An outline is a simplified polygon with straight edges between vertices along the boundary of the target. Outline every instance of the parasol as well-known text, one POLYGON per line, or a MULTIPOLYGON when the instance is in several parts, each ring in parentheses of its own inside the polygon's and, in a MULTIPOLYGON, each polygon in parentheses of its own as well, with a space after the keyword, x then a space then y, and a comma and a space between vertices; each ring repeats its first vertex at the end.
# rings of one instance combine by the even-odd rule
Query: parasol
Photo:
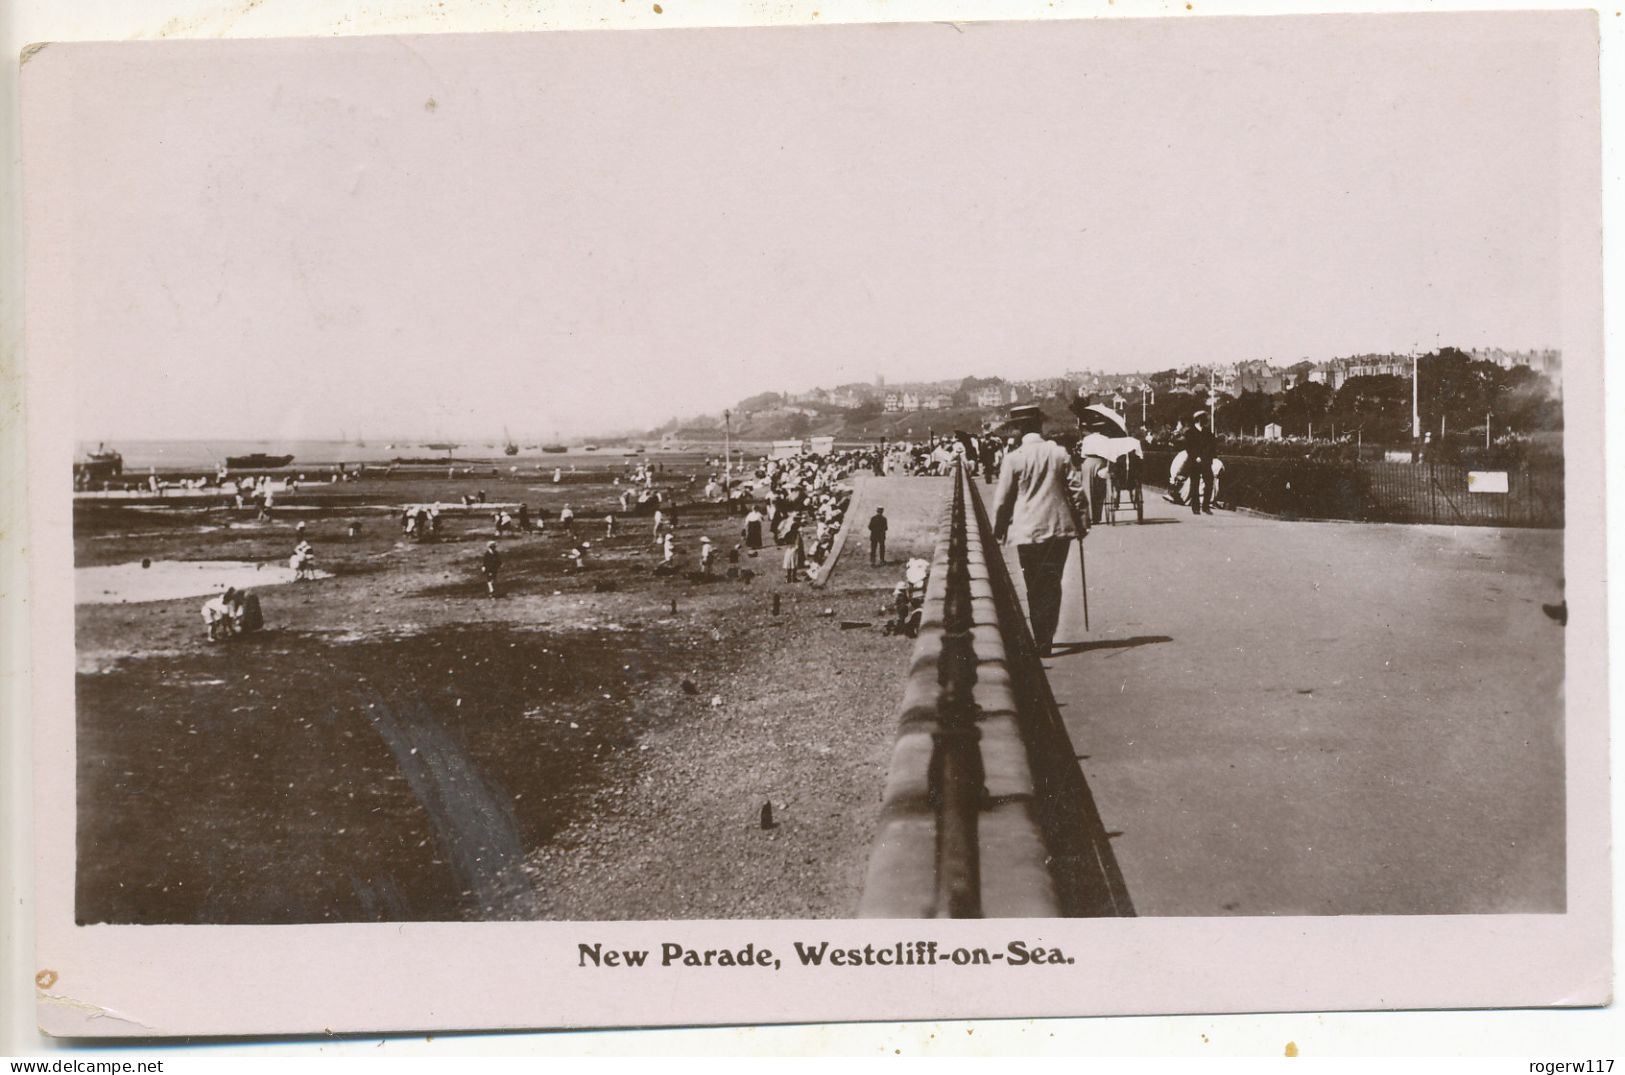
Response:
POLYGON ((1129 432, 1125 420, 1115 411, 1103 404, 1096 404, 1084 406, 1074 399, 1069 408, 1078 419, 1083 429, 1087 432, 1099 433, 1108 437, 1127 437, 1129 432))
POLYGON ((963 447, 966 457, 978 463, 981 463, 980 451, 975 439, 970 434, 955 429, 954 436, 963 447))

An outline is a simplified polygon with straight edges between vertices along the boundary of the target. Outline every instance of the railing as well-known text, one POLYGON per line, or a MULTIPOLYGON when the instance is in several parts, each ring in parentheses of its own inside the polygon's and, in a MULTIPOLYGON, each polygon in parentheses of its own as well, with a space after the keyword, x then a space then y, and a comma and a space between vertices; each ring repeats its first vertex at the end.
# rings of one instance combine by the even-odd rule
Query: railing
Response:
MULTIPOLYGON (((1475 468, 1444 462, 1352 462, 1225 455, 1218 491, 1223 503, 1290 518, 1340 519, 1377 522, 1534 527, 1562 527, 1564 523, 1564 470, 1560 464, 1545 463, 1506 467, 1506 492, 1486 492, 1475 488, 1470 475, 1475 468)), ((1145 480, 1150 484, 1165 486, 1174 453, 1152 450, 1146 452, 1145 480)))
POLYGON ((899 729, 859 914, 865 917, 1033 917, 1133 913, 1034 648, 1019 603, 975 486, 957 465, 932 560, 921 623, 899 713, 899 729))

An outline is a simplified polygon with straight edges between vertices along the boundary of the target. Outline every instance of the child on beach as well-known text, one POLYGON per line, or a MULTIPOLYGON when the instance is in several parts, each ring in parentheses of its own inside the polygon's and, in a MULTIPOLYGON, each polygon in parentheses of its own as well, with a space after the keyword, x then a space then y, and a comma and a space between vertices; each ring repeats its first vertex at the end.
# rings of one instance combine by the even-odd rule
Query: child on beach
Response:
POLYGON ((497 582, 501 564, 501 558, 496 541, 489 541, 481 558, 481 569, 486 585, 489 597, 493 599, 497 597, 497 582))
POLYGON ((235 632, 240 614, 240 607, 238 593, 235 588, 228 588, 224 593, 211 599, 202 606, 201 615, 206 625, 208 640, 212 642, 229 637, 235 632))
POLYGON ((296 546, 290 558, 289 565, 293 572, 296 581, 315 578, 314 555, 312 544, 305 540, 300 540, 296 546))

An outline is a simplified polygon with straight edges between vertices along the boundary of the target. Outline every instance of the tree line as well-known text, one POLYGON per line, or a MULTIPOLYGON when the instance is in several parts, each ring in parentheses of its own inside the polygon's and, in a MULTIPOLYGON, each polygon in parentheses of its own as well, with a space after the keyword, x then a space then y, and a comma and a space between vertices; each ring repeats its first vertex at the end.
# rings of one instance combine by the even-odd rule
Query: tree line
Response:
MULTIPOLYGON (((1412 392, 1410 376, 1382 375, 1349 377, 1335 391, 1327 384, 1304 380, 1284 392, 1245 391, 1236 398, 1220 393, 1215 418, 1216 432, 1247 436, 1259 436, 1266 425, 1278 424, 1286 437, 1355 438, 1374 444, 1409 443, 1412 430, 1412 392)), ((1475 431, 1482 437, 1487 422, 1494 438, 1562 429, 1562 401, 1553 398, 1548 378, 1525 366, 1504 367, 1475 359, 1458 349, 1446 348, 1418 358, 1418 407, 1422 429, 1438 438, 1442 435, 1475 431)), ((1153 403, 1145 402, 1143 421, 1151 429, 1169 428, 1207 406, 1207 393, 1200 389, 1194 392, 1160 392, 1153 403)), ((1129 407, 1131 421, 1142 419, 1141 408, 1134 400, 1129 407)))

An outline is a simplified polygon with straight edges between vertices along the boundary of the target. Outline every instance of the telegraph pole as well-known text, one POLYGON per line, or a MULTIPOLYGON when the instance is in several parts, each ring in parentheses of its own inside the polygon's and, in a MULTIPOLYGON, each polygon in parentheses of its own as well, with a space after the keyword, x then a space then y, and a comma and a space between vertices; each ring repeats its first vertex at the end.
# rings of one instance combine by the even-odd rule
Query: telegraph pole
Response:
POLYGON ((731 410, 724 409, 725 423, 725 466, 724 473, 725 479, 724 484, 725 494, 731 494, 731 410))

